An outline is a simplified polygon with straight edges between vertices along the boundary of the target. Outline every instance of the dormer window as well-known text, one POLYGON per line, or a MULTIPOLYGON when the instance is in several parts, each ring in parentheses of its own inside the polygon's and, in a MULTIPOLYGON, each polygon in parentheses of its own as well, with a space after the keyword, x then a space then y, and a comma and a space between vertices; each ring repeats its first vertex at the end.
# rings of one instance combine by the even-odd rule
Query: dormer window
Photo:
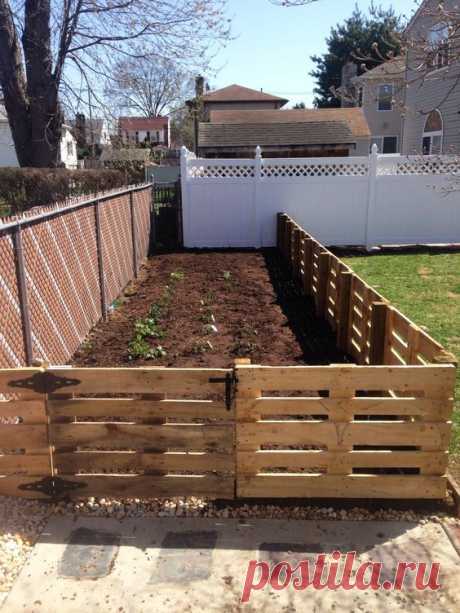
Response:
POLYGON ((393 111, 393 84, 380 84, 378 92, 378 111, 393 111))
POLYGON ((436 24, 430 31, 428 37, 429 46, 428 59, 428 66, 433 70, 441 69, 449 64, 449 30, 447 24, 436 24))

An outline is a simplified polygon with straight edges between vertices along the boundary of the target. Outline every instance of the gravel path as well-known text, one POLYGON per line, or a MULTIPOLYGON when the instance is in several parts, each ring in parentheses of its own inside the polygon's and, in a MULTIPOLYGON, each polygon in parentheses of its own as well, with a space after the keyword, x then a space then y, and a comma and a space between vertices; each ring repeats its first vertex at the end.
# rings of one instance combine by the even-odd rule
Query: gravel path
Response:
POLYGON ((411 510, 401 510, 388 508, 371 511, 365 508, 357 507, 346 509, 312 506, 247 505, 222 507, 211 501, 199 498, 164 499, 158 500, 90 498, 84 501, 66 502, 52 504, 0 496, 0 605, 26 561, 48 518, 52 514, 76 516, 80 515, 115 518, 121 521, 128 518, 143 517, 173 517, 248 518, 307 520, 396 520, 412 521, 423 524, 430 522, 447 522, 460 526, 460 519, 454 519, 448 511, 440 511, 434 514, 411 510))

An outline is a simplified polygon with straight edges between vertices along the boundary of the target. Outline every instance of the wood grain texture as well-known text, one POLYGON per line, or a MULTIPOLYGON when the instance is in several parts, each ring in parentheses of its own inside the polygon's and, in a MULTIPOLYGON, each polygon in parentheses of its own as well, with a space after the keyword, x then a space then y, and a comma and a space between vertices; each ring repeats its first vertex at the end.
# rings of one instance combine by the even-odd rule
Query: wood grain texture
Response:
POLYGON ((447 481, 446 477, 428 476, 359 475, 289 475, 285 474, 279 475, 261 475, 250 477, 242 477, 238 480, 237 497, 304 498, 344 498, 389 499, 437 499, 441 500, 445 498, 447 481))

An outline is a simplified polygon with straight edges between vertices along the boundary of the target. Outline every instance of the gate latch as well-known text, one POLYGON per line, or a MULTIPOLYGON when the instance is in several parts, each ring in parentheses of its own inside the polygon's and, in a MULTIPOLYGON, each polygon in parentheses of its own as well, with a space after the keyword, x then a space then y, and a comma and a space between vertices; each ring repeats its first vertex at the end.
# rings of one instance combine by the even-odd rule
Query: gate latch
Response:
POLYGON ((228 372, 225 377, 208 378, 210 383, 225 383, 225 402, 227 411, 231 411, 232 407, 233 400, 235 387, 237 381, 236 377, 233 372, 228 372))

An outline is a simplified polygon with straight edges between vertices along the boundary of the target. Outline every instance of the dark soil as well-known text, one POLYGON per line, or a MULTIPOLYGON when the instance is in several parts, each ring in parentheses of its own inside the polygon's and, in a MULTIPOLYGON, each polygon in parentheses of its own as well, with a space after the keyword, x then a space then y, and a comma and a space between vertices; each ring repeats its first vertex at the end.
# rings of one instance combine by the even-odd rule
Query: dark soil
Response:
POLYGON ((73 365, 95 366, 132 366, 229 367, 235 358, 250 358, 253 364, 274 365, 323 364, 346 362, 347 358, 336 349, 335 336, 324 321, 315 318, 312 302, 300 294, 289 273, 276 250, 250 251, 193 251, 155 255, 148 262, 137 281, 129 286, 108 320, 97 325, 71 361, 73 365), (153 359, 130 359, 128 349, 136 321, 146 317, 152 304, 162 300, 167 286, 171 287, 169 303, 162 310, 160 324, 165 336, 160 340, 149 339, 152 346, 161 345, 167 353, 165 357, 153 359), (215 318, 216 332, 209 330, 210 314, 215 318))

